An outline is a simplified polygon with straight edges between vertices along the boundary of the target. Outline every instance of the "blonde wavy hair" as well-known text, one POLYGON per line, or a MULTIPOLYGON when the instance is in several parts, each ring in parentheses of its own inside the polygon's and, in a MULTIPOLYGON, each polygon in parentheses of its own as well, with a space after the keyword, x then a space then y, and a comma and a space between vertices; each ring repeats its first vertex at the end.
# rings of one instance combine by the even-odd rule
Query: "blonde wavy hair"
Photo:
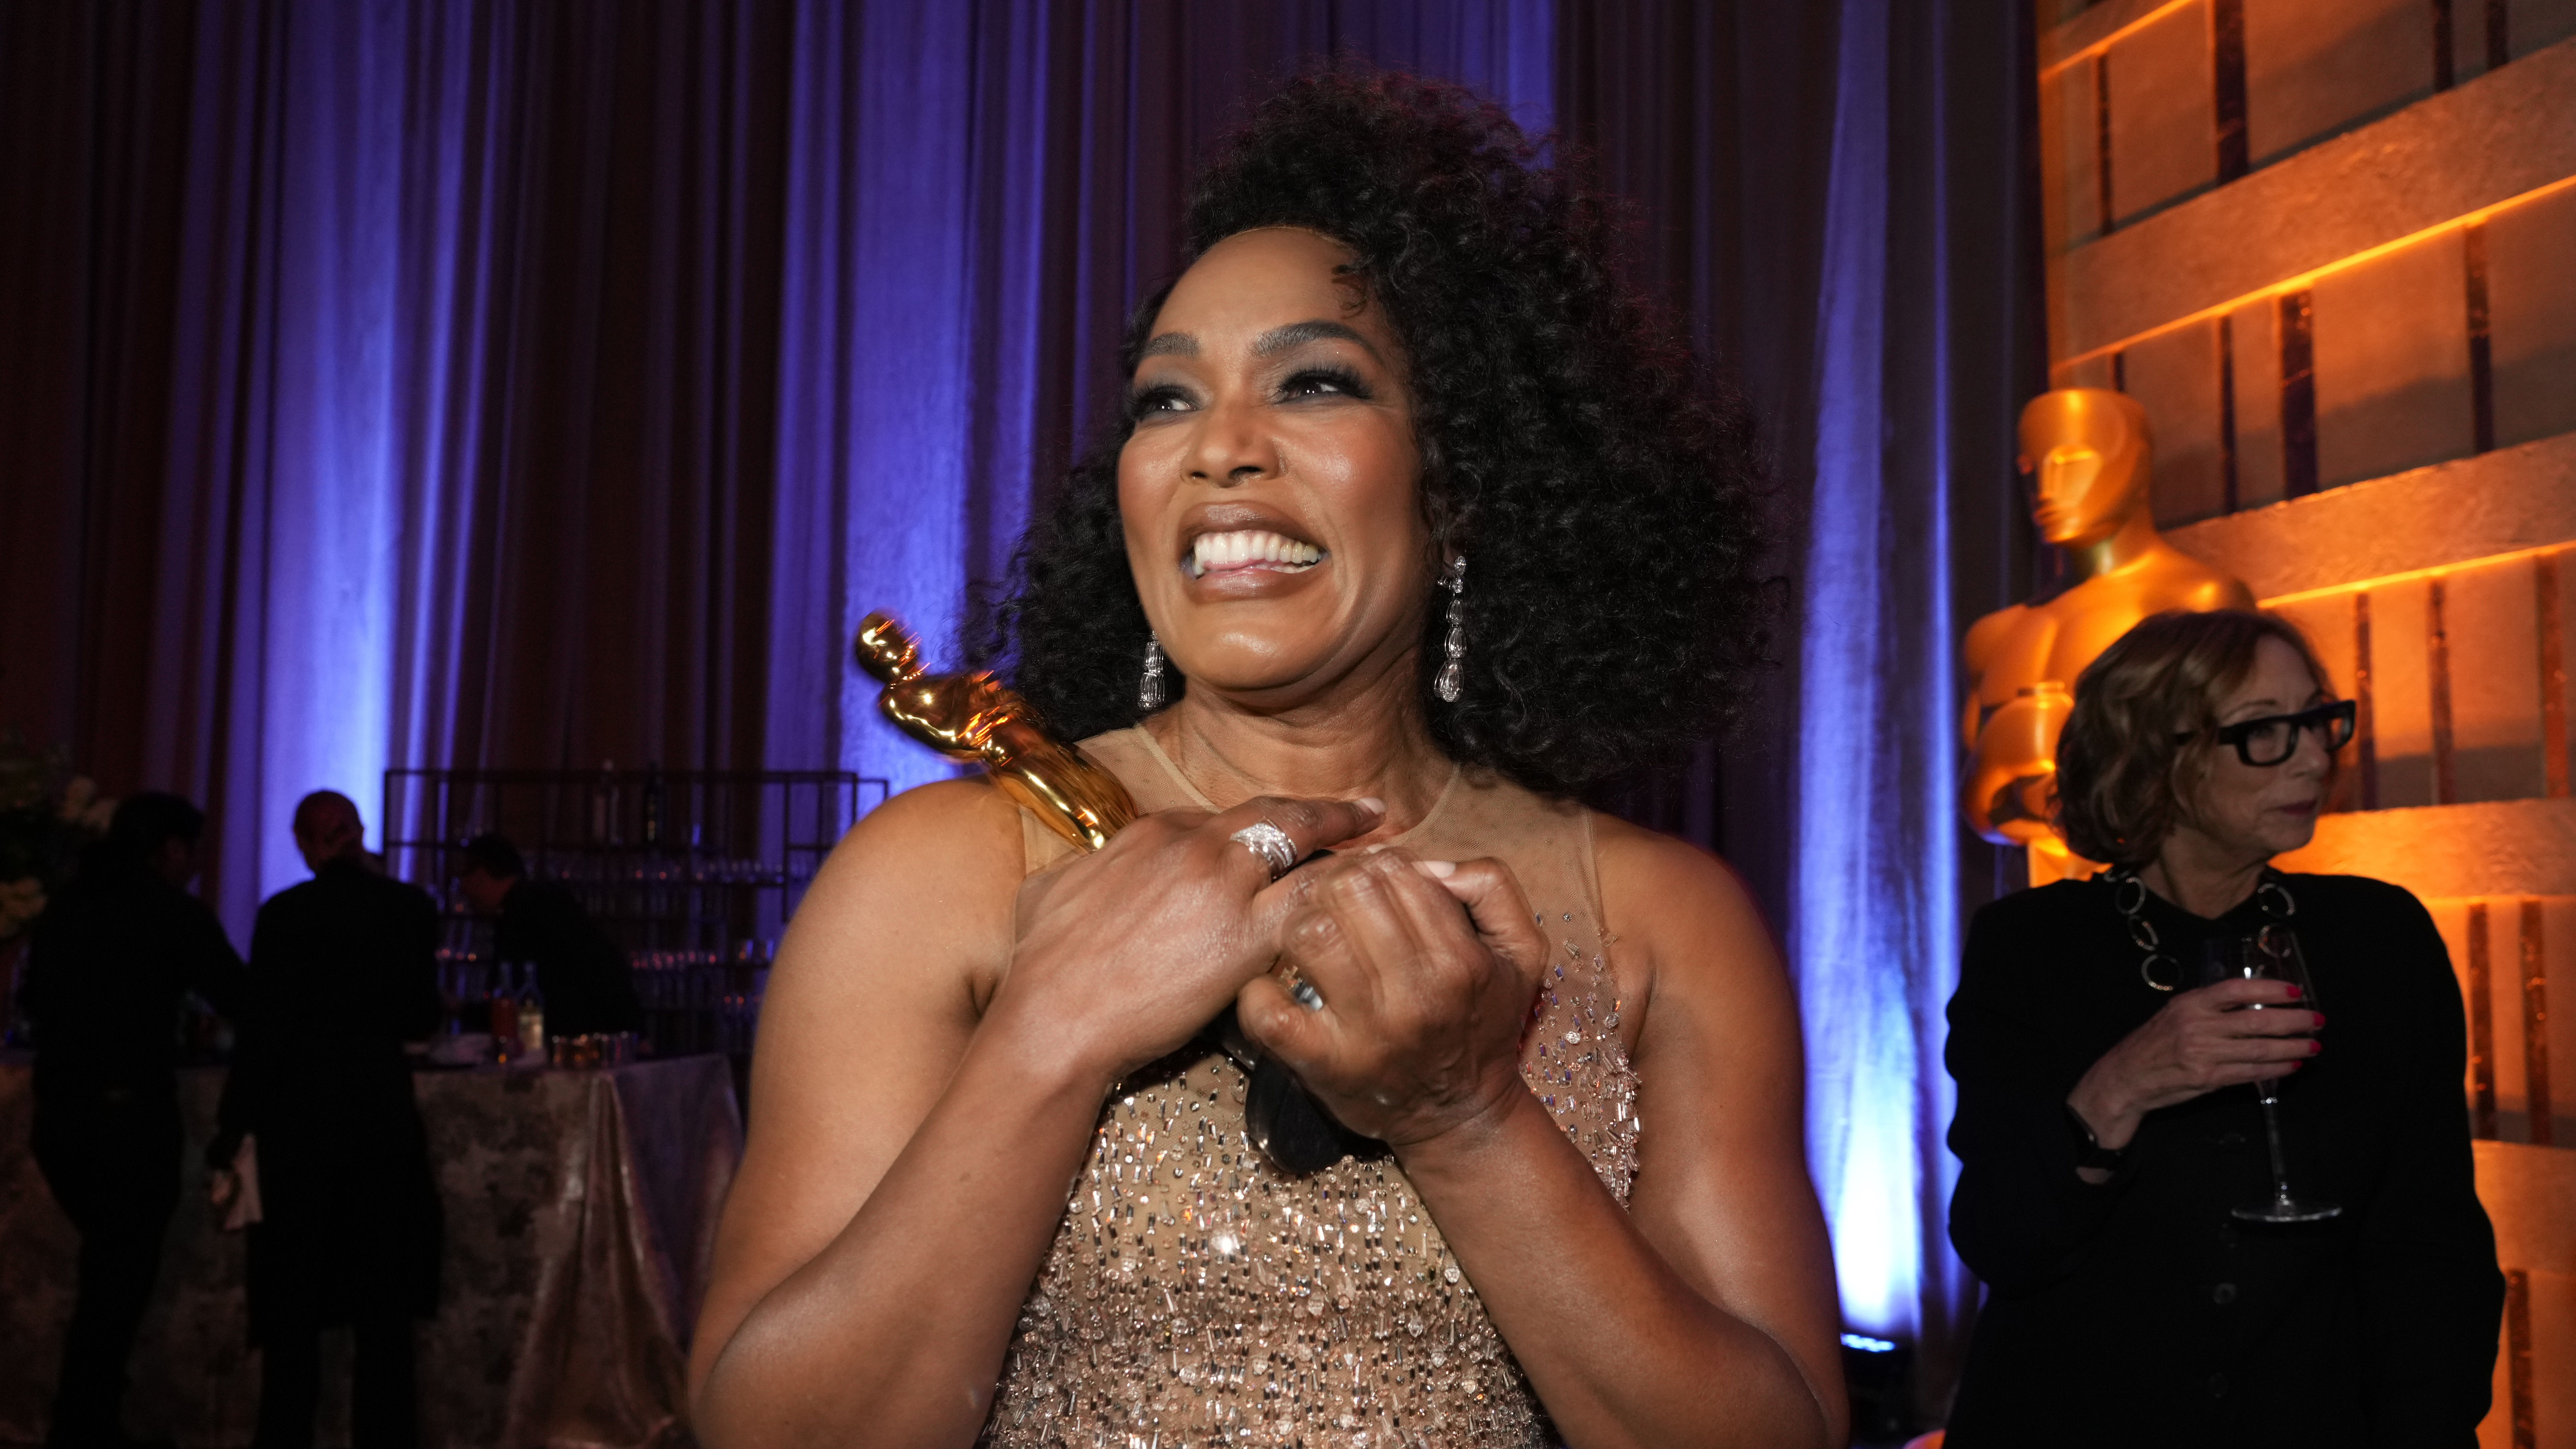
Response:
POLYGON ((2278 639, 2296 651, 2320 688, 2330 688, 2329 677, 2305 635, 2290 621, 2268 613, 2232 609, 2195 612, 2168 611, 2143 620, 2103 652, 2076 680, 2073 708, 2058 743, 2055 822, 2075 855, 2133 869, 2151 861, 2171 831, 2190 817, 2190 803, 2206 774, 2220 700, 2251 674, 2262 639, 2278 639))

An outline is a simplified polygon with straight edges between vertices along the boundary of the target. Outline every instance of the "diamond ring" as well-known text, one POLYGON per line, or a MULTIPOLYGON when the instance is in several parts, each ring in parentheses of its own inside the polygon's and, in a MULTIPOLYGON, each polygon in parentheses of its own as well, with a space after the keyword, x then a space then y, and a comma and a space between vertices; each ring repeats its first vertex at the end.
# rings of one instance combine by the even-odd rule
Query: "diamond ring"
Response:
POLYGON ((1275 881, 1297 865, 1298 854, 1294 843, 1284 831, 1267 821, 1257 821, 1231 834, 1230 839, 1245 846, 1269 868, 1271 879, 1275 881))

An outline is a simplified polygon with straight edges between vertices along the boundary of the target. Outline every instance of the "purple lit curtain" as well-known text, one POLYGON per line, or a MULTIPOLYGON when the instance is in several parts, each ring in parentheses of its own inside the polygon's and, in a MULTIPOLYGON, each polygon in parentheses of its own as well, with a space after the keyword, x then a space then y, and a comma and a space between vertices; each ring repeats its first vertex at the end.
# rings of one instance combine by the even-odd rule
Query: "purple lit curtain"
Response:
POLYGON ((1949 789, 1957 761, 1953 640, 1969 619, 2026 594, 2034 546, 2016 504, 2011 423, 2021 399, 2046 386, 2028 118, 2030 36, 2024 7, 1855 0, 1808 6, 1633 1, 1567 7, 1559 31, 1561 123, 1640 213, 1628 263, 1643 285, 1682 308, 1702 349, 1724 363, 1763 420, 1779 483, 1770 512, 1787 609, 1771 651, 1781 663, 1742 734, 1689 770, 1623 783, 1605 803, 1721 849, 1779 925, 1799 987, 1807 1032, 1810 1160, 1835 1241, 1846 1319, 1853 1329, 1915 1344, 1924 1409, 1939 1412, 1955 1374, 1976 1291, 1946 1244, 1948 1094, 1939 1059, 1962 914, 2005 884, 1997 855, 1957 826, 1949 789))
POLYGON ((207 887, 239 938, 259 898, 302 877, 287 820, 305 791, 337 787, 372 817, 388 764, 758 764, 762 744, 783 103, 788 12, 745 4, 237 3, 0 6, 0 93, 12 109, 0 152, 0 512, 1 718, 72 751, 112 791, 177 787, 209 806, 215 837, 207 887))
POLYGON ((1941 1233, 1940 1017, 1961 911, 1997 888, 1996 859, 1952 823, 1951 637, 2028 584, 2009 471, 2011 411, 2035 382, 2026 194, 2027 6, 1739 0, 1123 0, 177 0, 0 4, 0 719, 71 750, 113 792, 171 786, 208 803, 218 832, 208 887, 241 936, 260 897, 300 877, 285 822, 302 792, 339 787, 371 816, 387 765, 848 767, 908 785, 945 769, 884 731, 843 660, 862 613, 895 609, 951 658, 971 587, 1001 579, 1015 535, 1114 398, 1113 348, 1126 311, 1171 273, 1188 169, 1244 100, 1305 59, 1344 50, 1469 83, 1570 142, 1635 209, 1623 266, 1677 308, 1762 414, 1777 461, 1778 668, 1745 735, 1679 771, 1617 783, 1607 803, 1725 851, 1782 928, 1809 1016, 1814 1151, 1854 1327, 1922 1341, 1935 1388, 1969 1298, 1941 1233))
POLYGON ((1942 1145, 1953 1097, 1942 1063, 1946 1003, 1956 984, 1962 915, 2005 883, 1996 853, 1967 834, 1957 815, 1959 681, 1953 647, 1965 623, 2024 591, 2032 552, 2012 476, 2012 419, 2022 398, 2038 388, 2038 273, 2031 250, 2026 8, 1841 0, 1814 341, 1813 472, 1799 590, 1795 807, 1787 920, 1809 1050, 1809 1149, 1819 1195, 1833 1230, 1846 1320, 1858 1330, 1918 1345, 1927 1408, 1953 1383, 1977 1286, 1948 1246, 1944 1221, 1956 1164, 1942 1145))

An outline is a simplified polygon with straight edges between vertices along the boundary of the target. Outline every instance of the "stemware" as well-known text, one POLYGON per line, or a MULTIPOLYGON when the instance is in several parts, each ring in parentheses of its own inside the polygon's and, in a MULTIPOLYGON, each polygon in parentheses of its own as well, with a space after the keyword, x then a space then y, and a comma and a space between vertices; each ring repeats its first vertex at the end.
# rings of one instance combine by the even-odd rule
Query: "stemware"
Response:
MULTIPOLYGON (((2338 1204, 2299 1194, 2291 1186, 2285 1160, 2279 1110, 2281 1077, 2258 1078, 2254 1084, 2263 1119, 2272 1192, 2264 1200, 2235 1207, 2232 1215, 2240 1220, 2280 1224, 2304 1223, 2332 1219, 2343 1211, 2338 1204)), ((2300 995, 2295 1005, 2269 1009, 2318 1010, 2318 998, 2295 931, 2285 924, 2270 921, 2240 943, 2237 974, 2249 979, 2270 979, 2297 985, 2300 995)), ((2266 1010, 2257 1004, 2245 1009, 2266 1010)))

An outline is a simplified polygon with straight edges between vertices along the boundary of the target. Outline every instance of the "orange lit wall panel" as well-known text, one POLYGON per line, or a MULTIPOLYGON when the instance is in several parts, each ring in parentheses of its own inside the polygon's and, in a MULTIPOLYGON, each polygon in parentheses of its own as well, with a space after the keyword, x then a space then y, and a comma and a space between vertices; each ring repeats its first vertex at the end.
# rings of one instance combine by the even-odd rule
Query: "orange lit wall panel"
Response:
POLYGON ((2320 278, 2312 288, 2320 485, 2332 488, 2472 453, 2473 408, 2460 236, 2454 231, 2320 278))
POLYGON ((2113 163, 2112 213, 2120 225, 2216 182, 2216 153, 2211 137, 2212 61, 2205 4, 2175 8, 2137 28, 2111 49, 2100 68, 2108 80, 2109 150, 2113 163))
POLYGON ((2264 165, 2433 93, 2437 69, 2430 7, 2424 0, 2245 0, 2245 22, 2249 147, 2256 165, 2264 165))
POLYGON ((2495 428, 2499 447, 2576 430, 2576 280, 2576 187, 2570 187, 2498 214, 2485 222, 2484 248, 2487 265, 2495 428))

